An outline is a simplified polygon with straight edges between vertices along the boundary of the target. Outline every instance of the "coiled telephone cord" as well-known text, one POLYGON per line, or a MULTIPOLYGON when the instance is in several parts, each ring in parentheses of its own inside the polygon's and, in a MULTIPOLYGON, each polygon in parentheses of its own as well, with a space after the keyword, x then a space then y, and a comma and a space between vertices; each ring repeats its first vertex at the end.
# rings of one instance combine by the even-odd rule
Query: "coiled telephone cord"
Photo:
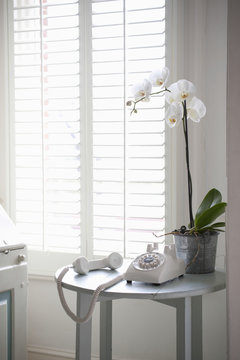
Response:
POLYGON ((56 281, 57 281, 57 287, 60 300, 63 307, 68 316, 74 321, 78 323, 86 323, 90 319, 92 315, 98 298, 101 292, 102 291, 112 286, 121 281, 125 279, 125 273, 116 277, 113 279, 98 286, 96 290, 94 291, 92 299, 87 314, 82 318, 79 317, 74 314, 69 307, 67 303, 63 292, 62 285, 62 281, 65 275, 69 270, 71 267, 70 265, 69 267, 65 267, 61 272, 56 281))

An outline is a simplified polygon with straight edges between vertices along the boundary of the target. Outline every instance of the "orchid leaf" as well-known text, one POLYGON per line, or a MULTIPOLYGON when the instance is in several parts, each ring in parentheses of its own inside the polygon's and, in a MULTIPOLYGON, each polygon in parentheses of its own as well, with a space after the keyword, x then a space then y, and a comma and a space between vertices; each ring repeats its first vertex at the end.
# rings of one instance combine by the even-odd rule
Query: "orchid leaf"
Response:
POLYGON ((204 198, 198 209, 196 213, 195 219, 195 223, 197 221, 206 210, 211 208, 212 207, 216 204, 221 203, 222 199, 222 195, 221 194, 217 189, 214 188, 210 190, 204 198))
POLYGON ((219 202, 221 203, 217 203, 204 211, 203 210, 197 218, 195 218, 195 228, 197 232, 199 228, 200 229, 201 229, 212 223, 215 220, 221 215, 225 212, 225 208, 227 204, 224 202, 219 202))
POLYGON ((218 228, 216 228, 214 227, 210 225, 211 226, 207 226, 203 228, 202 228, 196 232, 201 233, 208 231, 224 232, 226 231, 218 228))
POLYGON ((211 227, 217 228, 222 227, 226 226, 225 225, 225 222, 220 222, 212 224, 211 223, 211 227))
POLYGON ((223 227, 225 226, 225 222, 218 222, 220 223, 215 223, 208 226, 202 228, 197 231, 201 230, 200 231, 200 232, 211 231, 215 231, 226 232, 223 230, 218 228, 223 227))

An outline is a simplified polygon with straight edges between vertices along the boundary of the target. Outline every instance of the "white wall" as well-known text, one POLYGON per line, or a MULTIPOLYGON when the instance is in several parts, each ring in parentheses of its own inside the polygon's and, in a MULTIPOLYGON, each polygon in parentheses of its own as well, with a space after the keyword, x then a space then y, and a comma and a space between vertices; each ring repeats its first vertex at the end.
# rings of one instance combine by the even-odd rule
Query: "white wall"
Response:
MULTIPOLYGON (((226 62, 227 56, 227 1, 212 0, 208 3, 207 12, 207 25, 206 60, 207 58, 206 84, 207 94, 206 105, 208 109, 208 115, 204 130, 205 140, 204 138, 206 152, 205 153, 205 159, 207 159, 205 170, 205 174, 206 188, 216 187, 222 192, 224 201, 227 201, 227 178, 226 143, 226 109, 227 87, 227 75, 226 77, 227 66, 226 62), (218 21, 211 22, 214 17, 218 21)), ((225 234, 219 235, 218 252, 218 261, 221 266, 225 265, 225 234)))
MULTIPOLYGON (((198 95, 207 105, 207 115, 197 127, 191 126, 192 137, 190 146, 195 148, 192 155, 192 162, 194 189, 194 207, 199 202, 207 191, 212 187, 220 188, 226 200, 226 144, 225 140, 226 124, 226 40, 227 18, 227 0, 178 0, 178 4, 184 4, 184 48, 185 60, 178 70, 179 76, 193 81, 199 89, 198 95)), ((149 360, 175 360, 175 310, 153 302, 129 300, 120 300, 114 303, 113 350, 114 359, 149 360), (151 318, 151 330, 146 332, 146 324, 151 318)), ((28 341, 30 352, 30 360, 54 359, 69 358, 73 358, 75 342, 75 331, 73 322, 67 317, 61 308, 57 295, 56 286, 53 280, 35 279, 30 278, 29 289, 29 316, 28 341)), ((226 360, 226 331, 225 290, 217 293, 204 296, 203 305, 204 333, 204 360, 226 360)), ((186 204, 182 189, 185 185, 184 180, 185 172, 180 158, 177 162, 177 169, 179 192, 179 200, 176 205, 178 216, 176 220, 186 222, 183 215, 186 204)), ((99 316, 97 307, 93 317, 93 360, 98 354, 99 316)), ((218 248, 218 264, 224 266, 223 256, 225 252, 225 242, 223 235, 218 248)), ((68 298, 73 309, 75 305, 75 294, 69 294, 68 298)), ((176 135, 177 139, 182 136, 180 126, 176 135)))

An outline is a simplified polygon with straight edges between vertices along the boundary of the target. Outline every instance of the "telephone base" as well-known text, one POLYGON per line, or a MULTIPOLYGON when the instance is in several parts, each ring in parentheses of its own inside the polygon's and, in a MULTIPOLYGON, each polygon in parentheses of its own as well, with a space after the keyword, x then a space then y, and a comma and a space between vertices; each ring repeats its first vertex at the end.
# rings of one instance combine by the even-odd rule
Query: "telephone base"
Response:
POLYGON ((137 257, 129 266, 125 275, 125 280, 129 283, 136 281, 145 282, 153 284, 162 284, 180 277, 185 274, 185 265, 184 261, 176 257, 175 245, 174 244, 170 245, 165 245, 163 253, 159 253, 155 251, 151 251, 143 254, 137 257))

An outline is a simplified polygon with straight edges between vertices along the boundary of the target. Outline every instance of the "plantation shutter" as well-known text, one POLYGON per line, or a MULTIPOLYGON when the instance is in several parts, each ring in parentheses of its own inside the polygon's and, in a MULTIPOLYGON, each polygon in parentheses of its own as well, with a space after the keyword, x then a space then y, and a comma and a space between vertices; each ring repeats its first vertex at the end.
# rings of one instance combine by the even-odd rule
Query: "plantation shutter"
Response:
POLYGON ((135 81, 140 81, 154 69, 165 66, 165 0, 124 0, 90 1, 58 0, 13 0, 13 23, 14 109, 13 114, 15 131, 16 222, 24 240, 32 248, 41 250, 72 251, 98 255, 103 255, 113 251, 118 251, 126 256, 132 256, 145 250, 146 243, 154 240, 152 231, 163 232, 165 225, 165 143, 164 96, 155 96, 150 103, 138 104, 138 113, 130 116, 130 109, 126 107, 126 102, 131 95, 130 88, 135 81))
POLYGON ((13 12, 14 20, 14 66, 15 110, 16 176, 16 221, 24 240, 32 247, 39 249, 76 249, 80 247, 80 135, 79 82, 80 78, 79 57, 79 6, 77 1, 33 0, 15 0, 13 12))
POLYGON ((151 70, 163 67, 165 63, 165 1, 151 0, 147 2, 143 0, 117 1, 93 1, 92 39, 93 77, 93 191, 94 238, 94 253, 105 254, 110 251, 118 251, 130 257, 145 250, 146 243, 154 240, 152 231, 163 231, 165 226, 165 194, 164 190, 165 172, 164 103, 164 98, 159 96, 153 99, 149 105, 139 105, 139 112, 130 117, 125 105, 128 98, 131 94, 129 90, 134 81, 139 81, 148 75, 151 70))

